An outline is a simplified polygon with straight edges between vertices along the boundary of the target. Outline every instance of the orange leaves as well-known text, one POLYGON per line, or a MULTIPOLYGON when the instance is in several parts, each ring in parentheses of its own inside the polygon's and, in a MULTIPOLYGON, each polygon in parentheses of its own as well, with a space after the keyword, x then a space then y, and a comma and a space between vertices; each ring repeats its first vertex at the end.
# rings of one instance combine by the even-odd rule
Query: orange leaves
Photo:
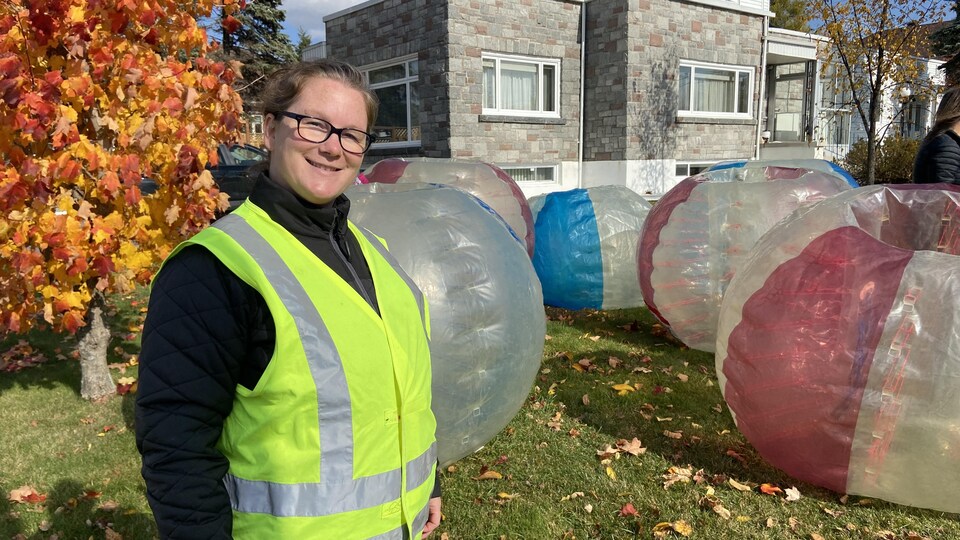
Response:
POLYGON ((40 494, 33 488, 25 485, 19 488, 11 490, 8 495, 8 501, 16 503, 31 504, 37 504, 46 501, 46 495, 40 494))
MULTIPOLYGON (((67 3, 39 3, 33 8, 4 14, 0 24, 0 153, 8 159, 0 167, 0 275, 18 277, 0 282, 0 296, 10 299, 0 307, 0 330, 27 331, 41 314, 56 328, 73 331, 81 326, 87 305, 55 304, 48 298, 35 298, 32 291, 51 285, 66 293, 81 293, 84 286, 114 291, 151 277, 151 270, 183 237, 206 225, 219 208, 218 192, 210 181, 196 181, 217 143, 231 139, 243 104, 229 86, 235 78, 233 67, 204 58, 211 46, 195 19, 210 15, 215 0, 181 3, 170 0, 67 3), (164 182, 155 196, 143 197, 138 187, 144 175, 164 182), (180 167, 181 148, 191 148, 189 167, 180 167), (136 245, 136 253, 119 254, 123 245, 136 245), (60 236, 49 240, 54 227, 60 236), (188 55, 170 53, 189 50, 188 55)), ((238 8, 234 1, 224 8, 227 16, 238 8)))

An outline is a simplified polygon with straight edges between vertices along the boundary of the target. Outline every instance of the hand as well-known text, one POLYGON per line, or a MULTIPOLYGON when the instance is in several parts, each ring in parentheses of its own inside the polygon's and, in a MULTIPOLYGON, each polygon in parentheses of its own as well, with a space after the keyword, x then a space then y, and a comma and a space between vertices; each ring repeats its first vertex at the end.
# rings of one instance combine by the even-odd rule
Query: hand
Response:
POLYGON ((436 497, 429 500, 428 507, 428 520, 424 527, 421 538, 426 539, 440 523, 441 519, 441 497, 436 497))

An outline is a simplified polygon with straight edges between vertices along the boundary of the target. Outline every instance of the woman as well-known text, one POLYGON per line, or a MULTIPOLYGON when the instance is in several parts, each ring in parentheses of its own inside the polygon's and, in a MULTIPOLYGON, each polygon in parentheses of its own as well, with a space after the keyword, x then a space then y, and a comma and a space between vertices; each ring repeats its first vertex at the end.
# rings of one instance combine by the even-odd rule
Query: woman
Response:
POLYGON ((913 174, 913 183, 938 183, 943 182, 960 184, 960 135, 956 132, 960 126, 960 87, 955 87, 948 90, 942 97, 937 110, 935 124, 922 142, 915 159, 913 174))
POLYGON ((154 281, 143 334, 136 413, 137 444, 142 456, 148 497, 162 538, 400 539, 427 536, 440 522, 440 502, 436 471, 435 419, 430 409, 430 371, 426 310, 421 293, 374 236, 346 221, 350 203, 343 193, 354 181, 373 138, 369 133, 377 114, 377 101, 358 71, 346 64, 329 60, 295 65, 272 74, 262 95, 268 162, 247 202, 173 251, 154 281))

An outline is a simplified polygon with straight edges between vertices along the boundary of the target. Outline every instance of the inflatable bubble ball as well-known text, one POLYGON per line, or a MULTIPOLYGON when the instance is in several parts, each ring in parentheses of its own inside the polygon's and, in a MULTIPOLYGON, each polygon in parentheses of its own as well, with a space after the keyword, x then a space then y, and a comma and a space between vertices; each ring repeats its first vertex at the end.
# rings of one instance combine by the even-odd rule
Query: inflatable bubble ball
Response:
POLYGON ((838 491, 949 512, 960 512, 960 499, 950 496, 960 481, 960 203, 960 188, 946 184, 872 186, 851 190, 797 211, 774 227, 762 238, 730 283, 722 303, 717 342, 717 372, 725 399, 741 432, 767 461, 797 479, 838 491))
POLYGON ((727 285, 759 238, 776 223, 795 209, 851 189, 850 185, 838 176, 817 171, 772 167, 718 170, 687 178, 670 190, 654 205, 643 227, 637 261, 640 286, 645 303, 661 322, 688 347, 709 352, 714 351, 720 303, 727 285))
POLYGON ((837 164, 830 161, 819 159, 794 159, 790 160, 738 160, 724 161, 716 164, 707 169, 707 172, 712 172, 729 169, 731 173, 745 174, 749 170, 757 169, 761 170, 771 166, 783 169, 802 169, 818 171, 838 176, 844 180, 853 188, 859 187, 858 183, 851 174, 837 164), (743 168, 744 172, 736 171, 743 168))
POLYGON ((526 247, 528 255, 532 256, 534 245, 534 229, 531 213, 525 197, 517 184, 505 171, 494 165, 487 163, 450 159, 428 158, 387 158, 376 163, 363 173, 369 182, 380 183, 434 183, 448 185, 464 190, 478 198, 499 214, 517 237, 526 247))
POLYGON ((602 186, 590 188, 556 192, 532 197, 529 202, 534 217, 536 241, 533 263, 542 286, 545 305, 571 309, 616 309, 643 306, 643 298, 638 284, 636 260, 638 240, 643 223, 652 206, 643 197, 625 186, 602 186))
POLYGON ((351 201, 351 220, 385 239, 392 255, 423 292, 429 306, 433 368, 433 407, 438 423, 438 453, 442 465, 447 465, 481 448, 513 418, 527 397, 539 369, 546 332, 541 290, 526 249, 508 233, 500 217, 464 191, 437 184, 371 184, 350 187, 347 194, 351 201))

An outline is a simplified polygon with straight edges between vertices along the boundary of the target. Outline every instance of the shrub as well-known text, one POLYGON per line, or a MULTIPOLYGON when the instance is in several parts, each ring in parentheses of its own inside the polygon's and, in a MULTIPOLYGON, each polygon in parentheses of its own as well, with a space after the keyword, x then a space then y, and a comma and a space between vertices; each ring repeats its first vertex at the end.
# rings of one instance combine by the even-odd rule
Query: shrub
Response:
MULTIPOLYGON (((918 140, 895 135, 884 138, 876 155, 876 161, 875 184, 893 183, 911 183, 913 164, 920 144, 918 140)), ((848 154, 838 163, 846 170, 862 185, 866 185, 867 171, 867 140, 859 140, 852 144, 848 154)))

